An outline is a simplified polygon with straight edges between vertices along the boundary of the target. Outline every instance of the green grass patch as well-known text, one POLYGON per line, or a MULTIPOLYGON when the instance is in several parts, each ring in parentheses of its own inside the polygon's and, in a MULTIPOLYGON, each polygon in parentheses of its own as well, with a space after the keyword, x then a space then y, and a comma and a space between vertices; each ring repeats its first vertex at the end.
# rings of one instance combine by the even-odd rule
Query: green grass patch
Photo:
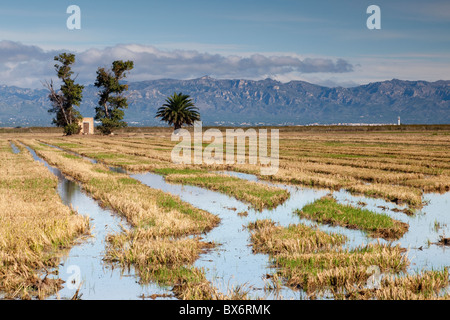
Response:
POLYGON ((67 154, 65 153, 62 155, 66 158, 73 159, 81 159, 79 156, 71 154, 67 154))
POLYGON ((97 168, 93 168, 95 169, 92 169, 92 171, 104 174, 116 174, 116 173, 106 169, 97 168))
POLYGON ((261 210, 264 208, 273 208, 282 203, 289 197, 289 192, 283 189, 270 187, 260 184, 243 180, 232 176, 211 174, 196 174, 175 175, 168 175, 167 180, 171 182, 186 184, 203 187, 211 190, 220 192, 234 197, 240 200, 247 201, 255 208, 261 210))
POLYGON ((4 180, 0 180, 0 188, 12 189, 29 190, 35 190, 35 192, 41 192, 45 193, 49 189, 55 189, 57 185, 56 181, 52 179, 48 178, 29 178, 27 179, 20 179, 4 180))
POLYGON ((120 184, 129 185, 136 185, 140 184, 140 182, 132 178, 119 178, 118 181, 120 184))
POLYGON ((62 148, 78 148, 83 147, 82 145, 73 143, 54 143, 54 145, 55 145, 62 148))
POLYGON ((295 210, 299 216, 313 220, 322 223, 343 226, 352 229, 359 229, 367 232, 374 237, 380 237, 388 239, 395 239, 399 238, 408 230, 409 226, 405 223, 393 219, 385 214, 381 214, 365 209, 359 208, 337 203, 335 199, 329 196, 326 196, 312 203, 305 206, 300 210, 295 210))
POLYGON ((98 160, 107 159, 113 159, 124 158, 124 156, 119 154, 103 153, 87 153, 87 156, 91 158, 100 159, 98 160))
POLYGON ((192 217, 197 221, 201 221, 205 220, 205 217, 200 214, 194 207, 187 206, 180 200, 176 198, 170 194, 161 193, 157 198, 157 203, 158 207, 163 208, 163 209, 168 211, 172 210, 176 210, 184 214, 188 215, 192 217))
POLYGON ((161 285, 173 285, 173 283, 181 280, 186 282, 195 283, 200 282, 204 280, 204 275, 198 272, 198 270, 192 267, 179 266, 173 267, 163 265, 149 272, 148 268, 144 268, 141 271, 141 275, 143 276, 143 280, 149 281, 152 280, 156 282, 161 285))

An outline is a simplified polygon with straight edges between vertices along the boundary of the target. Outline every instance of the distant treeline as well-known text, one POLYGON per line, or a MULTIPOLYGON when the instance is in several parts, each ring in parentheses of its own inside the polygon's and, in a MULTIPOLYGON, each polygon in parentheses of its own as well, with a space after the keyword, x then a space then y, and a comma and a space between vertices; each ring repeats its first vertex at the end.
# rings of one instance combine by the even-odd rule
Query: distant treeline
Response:
POLYGON ((292 126, 280 127, 280 132, 285 131, 293 131, 304 132, 309 131, 313 132, 330 131, 370 132, 379 131, 438 131, 442 130, 446 131, 450 130, 450 124, 423 125, 419 124, 415 124, 413 125, 368 125, 356 126, 334 125, 303 126, 292 126))
MULTIPOLYGON (((428 125, 417 125, 388 125, 366 126, 341 126, 333 125, 303 126, 281 126, 253 127, 251 128, 265 129, 263 128, 270 129, 271 128, 280 130, 280 132, 327 132, 331 131, 348 132, 365 132, 388 131, 400 131, 404 132, 415 131, 450 131, 450 124, 428 125)), ((12 128, 8 127, 0 128, 0 133, 59 133, 63 134, 63 129, 56 127, 18 127, 12 128)), ((149 133, 157 131, 173 131, 173 128, 167 127, 131 127, 120 128, 116 130, 116 133, 149 133)), ((236 127, 213 127, 224 130, 228 128, 238 128, 236 127)), ((204 126, 203 129, 205 130, 212 127, 204 126)), ((239 127, 245 130, 247 127, 239 127)))
POLYGON ((63 134, 63 128, 57 127, 13 127, 15 128, 7 127, 1 127, 0 129, 0 133, 59 133, 63 134))

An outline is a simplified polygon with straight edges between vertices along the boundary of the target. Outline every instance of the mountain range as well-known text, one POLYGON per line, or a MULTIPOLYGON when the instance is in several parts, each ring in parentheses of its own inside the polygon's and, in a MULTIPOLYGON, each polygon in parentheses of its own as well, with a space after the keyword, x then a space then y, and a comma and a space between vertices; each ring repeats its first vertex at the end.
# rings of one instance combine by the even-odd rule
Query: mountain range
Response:
MULTIPOLYGON (((195 104, 199 109, 204 125, 294 125, 351 123, 384 124, 397 123, 397 117, 401 117, 402 123, 413 124, 450 124, 450 81, 441 80, 437 82, 393 80, 371 83, 350 88, 321 86, 302 81, 280 82, 270 79, 256 81, 252 80, 219 80, 206 76, 197 79, 185 80, 162 79, 129 83, 128 99, 129 105, 125 119, 131 125, 161 125, 160 121, 154 118, 157 108, 161 106, 167 97, 175 92, 182 92, 191 96, 195 104)), ((2 85, 0 89, 0 126, 51 126, 52 115, 47 112, 50 106, 47 89, 28 89, 2 85)), ((83 92, 83 101, 79 109, 84 117, 93 117, 98 98, 98 89, 92 85, 88 85, 83 92)))

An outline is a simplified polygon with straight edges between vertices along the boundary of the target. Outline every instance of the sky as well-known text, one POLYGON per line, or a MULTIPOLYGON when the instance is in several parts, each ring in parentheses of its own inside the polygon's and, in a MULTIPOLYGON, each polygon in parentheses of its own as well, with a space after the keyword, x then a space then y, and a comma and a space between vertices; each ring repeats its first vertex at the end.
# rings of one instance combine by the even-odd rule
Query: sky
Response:
POLYGON ((352 86, 391 79, 436 81, 450 79, 450 1, 384 0, 317 0, 313 1, 289 0, 164 0, 142 1, 138 0, 120 1, 50 0, 46 1, 17 0, 0 3, 0 85, 13 85, 21 87, 42 88, 42 81, 55 78, 53 57, 63 51, 77 54, 74 70, 78 75, 78 81, 87 84, 95 82, 95 73, 98 67, 108 67, 115 59, 133 60, 136 68, 129 74, 128 81, 137 81, 166 78, 191 79, 206 75, 221 79, 264 79, 269 77, 283 82, 301 80, 327 86, 352 86), (77 5, 81 11, 81 30, 69 30, 66 23, 71 14, 66 12, 69 5, 77 5), (365 22, 372 14, 366 12, 369 5, 377 5, 380 9, 381 29, 370 30, 365 22))

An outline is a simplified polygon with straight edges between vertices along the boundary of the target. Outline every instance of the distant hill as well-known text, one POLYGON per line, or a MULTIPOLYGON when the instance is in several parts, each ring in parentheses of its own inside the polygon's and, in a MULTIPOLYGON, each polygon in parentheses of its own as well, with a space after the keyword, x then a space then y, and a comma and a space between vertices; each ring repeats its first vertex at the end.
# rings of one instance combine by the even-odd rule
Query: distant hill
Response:
MULTIPOLYGON (((129 83, 129 108, 126 112, 126 119, 130 125, 156 125, 161 123, 154 118, 157 108, 163 104, 166 97, 176 92, 182 92, 191 96, 200 110, 204 124, 211 125, 239 125, 243 124, 256 125, 307 124, 318 123, 322 124, 345 123, 396 123, 399 115, 403 123, 414 124, 450 124, 450 81, 438 81, 434 82, 393 80, 373 83, 350 88, 335 87, 331 88, 300 81, 284 83, 269 79, 257 81, 245 80, 219 80, 206 77, 197 79, 187 80, 178 80, 164 79, 129 83)), ((0 86, 0 126, 11 126, 50 125, 52 116, 46 112, 50 106, 47 96, 47 91, 43 89, 24 89, 16 87, 0 86)), ((97 103, 97 89, 92 84, 85 88, 83 102, 79 111, 86 117, 94 115, 94 109, 97 103)))

